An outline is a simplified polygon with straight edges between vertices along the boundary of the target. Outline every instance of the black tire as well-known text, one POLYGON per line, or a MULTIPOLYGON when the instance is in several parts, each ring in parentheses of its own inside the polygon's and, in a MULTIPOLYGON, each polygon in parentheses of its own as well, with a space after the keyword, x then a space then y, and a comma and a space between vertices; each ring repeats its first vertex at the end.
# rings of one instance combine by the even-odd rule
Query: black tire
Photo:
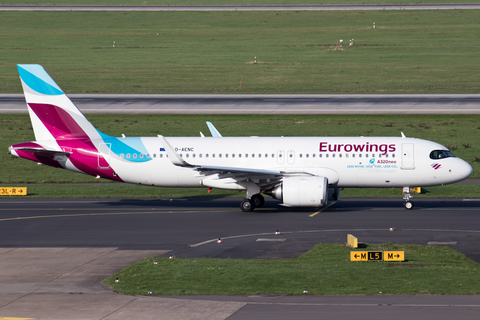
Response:
POLYGON ((404 207, 405 205, 405 209, 409 210, 413 209, 414 205, 414 203, 409 201, 407 201, 406 203, 405 201, 404 207))
POLYGON ((248 199, 241 200, 240 207, 243 212, 253 212, 255 208, 254 202, 252 200, 248 199))
POLYGON ((259 208, 263 207, 265 203, 265 199, 262 195, 258 194, 256 194, 252 196, 251 199, 253 201, 255 208, 259 208))

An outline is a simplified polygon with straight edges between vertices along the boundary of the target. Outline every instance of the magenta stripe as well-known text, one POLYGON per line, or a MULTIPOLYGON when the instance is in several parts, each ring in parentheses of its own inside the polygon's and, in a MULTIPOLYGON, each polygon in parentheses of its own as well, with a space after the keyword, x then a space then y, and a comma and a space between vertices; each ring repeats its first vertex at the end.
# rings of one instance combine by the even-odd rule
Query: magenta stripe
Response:
POLYGON ((76 168, 87 174, 96 176, 98 175, 104 178, 120 181, 123 180, 119 177, 113 175, 113 169, 100 170, 98 167, 98 159, 100 156, 100 162, 106 163, 107 162, 99 153, 87 134, 69 113, 61 108, 50 104, 45 104, 29 103, 29 105, 55 139, 62 150, 72 150, 73 153, 68 158, 76 168))

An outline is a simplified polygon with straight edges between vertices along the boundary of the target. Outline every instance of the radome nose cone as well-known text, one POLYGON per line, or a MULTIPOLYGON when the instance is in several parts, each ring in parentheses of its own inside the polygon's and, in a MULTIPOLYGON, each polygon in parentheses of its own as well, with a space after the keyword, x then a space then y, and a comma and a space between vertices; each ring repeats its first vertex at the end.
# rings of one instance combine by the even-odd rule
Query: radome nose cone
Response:
POLYGON ((466 179, 471 175, 473 170, 470 164, 464 161, 462 162, 464 162, 462 166, 463 176, 462 180, 465 179, 466 179))

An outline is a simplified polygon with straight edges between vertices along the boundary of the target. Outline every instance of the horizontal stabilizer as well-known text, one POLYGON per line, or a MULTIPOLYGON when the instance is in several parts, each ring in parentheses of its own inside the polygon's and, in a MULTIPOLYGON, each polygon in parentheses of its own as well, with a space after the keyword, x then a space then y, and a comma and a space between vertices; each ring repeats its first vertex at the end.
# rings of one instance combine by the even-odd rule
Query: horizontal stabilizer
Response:
POLYGON ((32 152, 45 154, 54 155, 54 154, 59 155, 69 155, 73 153, 71 152, 58 151, 52 150, 47 150, 38 148, 13 148, 13 150, 18 151, 32 152))

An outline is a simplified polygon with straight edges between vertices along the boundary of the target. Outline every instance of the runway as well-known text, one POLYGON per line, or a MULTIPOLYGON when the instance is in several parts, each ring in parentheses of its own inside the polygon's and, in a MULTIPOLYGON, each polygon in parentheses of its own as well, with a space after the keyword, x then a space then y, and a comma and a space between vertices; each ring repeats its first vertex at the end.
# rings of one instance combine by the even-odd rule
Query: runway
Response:
POLYGON ((350 297, 265 295, 232 297, 203 296, 197 297, 132 297, 114 294, 108 289, 98 285, 99 278, 119 270, 140 256, 174 255, 180 257, 251 258, 263 259, 295 258, 318 243, 345 243, 348 232, 355 235, 362 243, 383 243, 448 245, 480 263, 478 214, 480 214, 480 201, 457 199, 416 199, 416 209, 408 211, 403 208, 401 199, 342 199, 326 210, 302 209, 298 210, 281 207, 277 201, 268 200, 264 208, 252 213, 243 213, 238 207, 239 199, 161 199, 0 199, 0 269, 4 270, 0 283, 0 314, 19 317, 59 318, 58 310, 40 305, 65 303, 78 311, 60 318, 129 319, 138 311, 147 319, 162 310, 173 319, 290 319, 301 313, 303 319, 317 319, 320 313, 332 319, 341 319, 354 316, 359 319, 382 319, 392 313, 428 319, 475 319, 480 315, 480 296, 354 296, 350 297), (84 307, 93 301, 99 306, 87 314, 84 307), (45 283, 38 283, 45 277, 46 269, 49 276, 45 283), (199 307, 204 309, 204 315, 195 314, 199 307), (224 239, 222 244, 215 243, 218 238, 224 239), (258 239, 273 239, 277 241, 262 241, 258 239), (20 256, 32 258, 27 261, 20 256), (274 234, 277 229, 281 235, 274 234))
MULTIPOLYGON (((81 111, 86 114, 96 113, 109 114, 261 114, 480 114, 480 94, 449 94, 431 95, 425 94, 345 95, 320 94, 308 95, 290 95, 286 94, 270 95, 159 95, 151 94, 147 95, 131 94, 70 94, 68 95, 81 111)), ((0 113, 28 113, 23 94, 0 94, 0 113)))
POLYGON ((197 6, 193 5, 187 6, 179 6, 175 5, 163 6, 148 5, 142 6, 104 6, 100 5, 96 6, 80 5, 0 5, 0 11, 320 11, 343 10, 359 10, 363 11, 368 10, 441 10, 464 9, 480 9, 480 4, 474 3, 465 3, 463 4, 395 4, 391 5, 385 4, 339 5, 248 5, 202 6, 197 6))

